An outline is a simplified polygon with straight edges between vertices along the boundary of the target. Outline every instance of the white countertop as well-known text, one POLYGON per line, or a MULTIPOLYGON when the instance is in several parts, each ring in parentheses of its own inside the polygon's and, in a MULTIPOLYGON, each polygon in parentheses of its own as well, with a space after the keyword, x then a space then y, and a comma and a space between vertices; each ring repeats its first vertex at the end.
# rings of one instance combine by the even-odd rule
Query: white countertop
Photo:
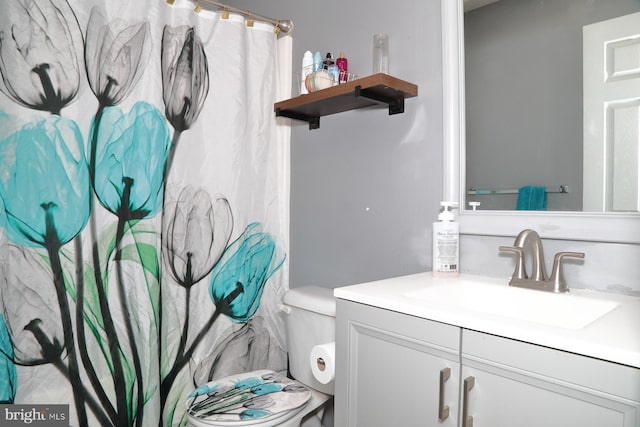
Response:
MULTIPOLYGON (((540 320, 524 320, 495 314, 480 310, 471 309, 457 298, 415 298, 416 293, 432 291, 439 286, 456 287, 468 286, 477 282, 484 286, 504 286, 507 295, 515 289, 519 292, 545 293, 541 291, 508 287, 508 280, 463 274, 456 278, 433 278, 431 272, 427 272, 338 288, 333 291, 335 297, 465 328, 584 355, 613 362, 640 368, 640 298, 601 292, 573 289, 567 294, 544 293, 550 297, 587 299, 614 302, 618 305, 613 309, 585 326, 573 329, 544 324, 545 312, 550 310, 550 306, 540 306, 540 320)), ((534 305, 540 295, 527 294, 534 305)), ((446 295, 456 295, 456 289, 450 288, 446 295)), ((501 302, 506 305, 510 302, 506 298, 501 302)))

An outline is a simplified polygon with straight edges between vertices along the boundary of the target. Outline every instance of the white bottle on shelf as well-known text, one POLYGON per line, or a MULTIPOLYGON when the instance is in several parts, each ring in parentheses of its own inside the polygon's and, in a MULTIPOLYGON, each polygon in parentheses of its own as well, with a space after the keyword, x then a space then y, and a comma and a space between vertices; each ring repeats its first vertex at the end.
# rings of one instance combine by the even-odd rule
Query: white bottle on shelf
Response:
POLYGON ((301 77, 300 86, 300 94, 308 94, 308 91, 306 87, 306 77, 313 72, 313 55, 311 51, 305 51, 302 61, 301 77))
POLYGON ((454 221, 455 217, 451 209, 458 207, 457 202, 440 202, 442 209, 438 216, 439 221, 433 223, 432 273, 434 277, 457 277, 459 274, 459 224, 454 221))

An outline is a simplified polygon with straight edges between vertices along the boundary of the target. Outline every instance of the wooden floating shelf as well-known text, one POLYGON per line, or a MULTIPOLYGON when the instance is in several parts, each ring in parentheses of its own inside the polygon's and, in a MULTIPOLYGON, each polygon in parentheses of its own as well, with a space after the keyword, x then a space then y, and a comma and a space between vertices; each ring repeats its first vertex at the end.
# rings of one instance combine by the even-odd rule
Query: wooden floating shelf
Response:
POLYGON ((404 112, 404 99, 417 96, 418 90, 417 86, 413 84, 383 73, 373 75, 358 79, 312 93, 302 95, 276 103, 274 109, 276 116, 288 117, 293 119, 307 121, 311 130, 319 128, 320 117, 333 114, 378 105, 388 106, 389 115, 396 114, 404 112))

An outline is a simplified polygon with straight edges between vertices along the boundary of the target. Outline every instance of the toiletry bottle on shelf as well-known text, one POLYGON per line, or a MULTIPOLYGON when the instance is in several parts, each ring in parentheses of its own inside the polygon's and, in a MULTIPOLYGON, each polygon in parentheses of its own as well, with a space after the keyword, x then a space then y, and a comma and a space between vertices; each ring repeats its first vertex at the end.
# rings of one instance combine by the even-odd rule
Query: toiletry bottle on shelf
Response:
POLYGON ((373 39, 373 74, 382 73, 389 74, 389 39, 387 34, 379 33, 381 34, 374 34, 373 39))
POLYGON ((318 50, 313 56, 313 72, 315 72, 321 70, 323 66, 323 63, 321 54, 318 50))
POLYGON ((300 94, 309 94, 305 84, 306 77, 313 72, 313 55, 311 51, 305 51, 302 61, 301 77, 300 86, 300 94))
POLYGON ((330 64, 327 70, 331 79, 332 85, 338 85, 339 83, 339 70, 336 64, 330 64))
POLYGON ((432 274, 436 277, 457 277, 459 274, 459 226, 455 219, 452 209, 457 207, 457 202, 440 202, 442 209, 438 216, 439 221, 433 223, 432 274))
POLYGON ((328 70, 331 65, 334 65, 334 61, 332 56, 330 52, 328 52, 323 62, 323 69, 327 69, 328 70))
POLYGON ((343 52, 341 52, 339 57, 336 60, 336 64, 338 68, 339 72, 339 83, 343 83, 347 82, 348 72, 348 61, 343 52))

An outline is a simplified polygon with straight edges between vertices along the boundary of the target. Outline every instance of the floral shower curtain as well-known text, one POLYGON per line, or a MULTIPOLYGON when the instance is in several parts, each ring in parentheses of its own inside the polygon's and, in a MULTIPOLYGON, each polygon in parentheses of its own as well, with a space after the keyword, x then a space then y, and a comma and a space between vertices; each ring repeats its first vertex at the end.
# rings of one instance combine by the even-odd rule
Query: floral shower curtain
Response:
POLYGON ((286 349, 278 303, 287 287, 288 201, 288 130, 273 118, 273 101, 289 95, 291 39, 277 37, 272 26, 237 16, 206 11, 194 12, 194 4, 183 0, 170 5, 161 0, 3 0, 0 25, 0 404, 68 404, 70 425, 131 426, 185 425, 185 401, 192 389, 215 378, 255 369, 286 370, 286 349))

